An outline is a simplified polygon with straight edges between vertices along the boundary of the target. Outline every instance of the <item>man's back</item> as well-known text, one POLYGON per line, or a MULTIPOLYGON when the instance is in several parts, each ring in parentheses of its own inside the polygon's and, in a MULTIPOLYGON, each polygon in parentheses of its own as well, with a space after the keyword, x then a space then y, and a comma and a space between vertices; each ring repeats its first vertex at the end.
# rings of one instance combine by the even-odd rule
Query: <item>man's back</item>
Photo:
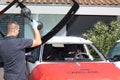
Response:
POLYGON ((34 34, 34 38, 32 39, 28 39, 20 38, 18 39, 17 37, 19 33, 20 27, 18 23, 14 21, 9 22, 7 26, 7 35, 6 35, 7 37, 3 38, 5 39, 0 40, 0 56, 2 57, 4 65, 4 79, 7 80, 27 80, 26 73, 25 57, 25 49, 27 48, 39 46, 42 43, 40 34, 38 29, 37 28, 38 24, 34 19, 31 23, 33 30, 34 34))
POLYGON ((20 39, 12 36, 8 36, 10 37, 7 37, 1 40, 0 43, 0 54, 2 57, 4 64, 5 76, 12 76, 15 78, 13 79, 5 79, 8 80, 19 80, 19 77, 21 80, 21 76, 24 80, 26 73, 24 72, 26 72, 25 57, 25 48, 30 47, 31 47, 31 46, 33 42, 31 39, 22 39, 24 38, 20 39))

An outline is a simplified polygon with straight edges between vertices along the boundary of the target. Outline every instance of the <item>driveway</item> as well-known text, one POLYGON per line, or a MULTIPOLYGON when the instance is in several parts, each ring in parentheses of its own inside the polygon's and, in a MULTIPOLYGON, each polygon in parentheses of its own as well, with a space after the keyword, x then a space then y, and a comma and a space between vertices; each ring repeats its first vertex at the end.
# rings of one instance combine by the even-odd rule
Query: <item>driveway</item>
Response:
POLYGON ((0 67, 0 80, 4 80, 3 77, 4 73, 2 72, 4 72, 2 67, 1 69, 0 67))

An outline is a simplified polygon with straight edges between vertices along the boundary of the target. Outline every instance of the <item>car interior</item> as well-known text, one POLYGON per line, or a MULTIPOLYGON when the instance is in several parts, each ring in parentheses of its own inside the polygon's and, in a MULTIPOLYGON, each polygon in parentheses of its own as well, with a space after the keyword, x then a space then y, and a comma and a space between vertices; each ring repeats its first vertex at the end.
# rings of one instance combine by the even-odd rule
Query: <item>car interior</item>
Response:
POLYGON ((76 44, 47 44, 45 45, 44 46, 43 57, 43 61, 90 61, 89 56, 90 55, 87 55, 85 50, 83 44, 78 44, 80 45, 76 44))

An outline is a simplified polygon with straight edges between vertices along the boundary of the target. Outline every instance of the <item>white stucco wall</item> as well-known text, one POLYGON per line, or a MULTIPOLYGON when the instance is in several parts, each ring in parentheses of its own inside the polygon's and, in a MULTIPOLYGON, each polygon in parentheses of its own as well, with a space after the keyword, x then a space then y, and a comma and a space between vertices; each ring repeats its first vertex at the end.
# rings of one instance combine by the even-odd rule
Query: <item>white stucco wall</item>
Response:
MULTIPOLYGON (((76 15, 116 15, 114 16, 119 15, 120 15, 120 6, 97 6, 91 5, 93 6, 89 5, 84 5, 86 6, 80 5, 80 7, 77 12, 76 15)), ((58 4, 54 5, 45 5, 35 4, 37 5, 29 4, 30 5, 26 4, 27 7, 31 9, 29 10, 31 10, 33 14, 66 14, 71 7, 71 5, 58 5, 60 4, 56 5, 58 4)), ((16 8, 16 5, 12 6, 6 13, 10 13, 8 14, 12 13, 13 14, 20 13, 20 8, 18 8, 20 7, 16 8)), ((8 5, 0 5, 0 10, 1 10, 7 6, 8 5)))

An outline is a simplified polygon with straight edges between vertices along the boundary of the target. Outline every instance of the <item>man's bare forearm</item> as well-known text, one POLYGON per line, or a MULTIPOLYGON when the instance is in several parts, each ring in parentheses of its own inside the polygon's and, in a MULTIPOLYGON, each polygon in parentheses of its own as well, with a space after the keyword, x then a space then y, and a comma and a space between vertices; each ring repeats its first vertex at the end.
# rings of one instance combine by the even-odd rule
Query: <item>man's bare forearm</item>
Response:
POLYGON ((42 41, 41 40, 41 36, 39 31, 36 26, 33 30, 34 32, 34 38, 33 40, 34 42, 33 41, 34 45, 33 47, 41 45, 42 41))

